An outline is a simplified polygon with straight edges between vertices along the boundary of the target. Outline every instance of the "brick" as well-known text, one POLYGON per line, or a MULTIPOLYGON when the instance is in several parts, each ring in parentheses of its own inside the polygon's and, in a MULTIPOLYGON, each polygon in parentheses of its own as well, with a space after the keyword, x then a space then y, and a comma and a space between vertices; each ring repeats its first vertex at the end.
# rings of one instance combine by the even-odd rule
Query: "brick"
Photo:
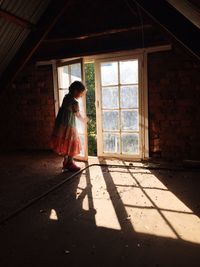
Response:
POLYGON ((155 138, 159 136, 160 148, 160 156, 164 158, 183 157, 187 154, 192 155, 197 147, 200 134, 200 124, 198 119, 200 116, 200 65, 195 62, 179 50, 176 50, 165 53, 159 52, 148 57, 149 73, 148 79, 149 93, 149 120, 150 154, 153 154, 159 148, 155 138), (160 121, 160 128, 156 129, 155 124, 155 120, 160 121), (163 62, 165 63, 163 67, 163 62))
POLYGON ((15 149, 16 147, 31 148, 37 149, 38 148, 45 148, 47 143, 46 139, 47 133, 52 131, 52 126, 55 120, 54 111, 53 86, 53 80, 51 67, 46 68, 46 66, 40 68, 36 68, 33 66, 27 66, 18 76, 13 87, 7 90, 0 95, 0 101, 5 105, 1 105, 0 109, 2 108, 3 113, 0 113, 0 122, 5 121, 5 126, 2 135, 6 135, 7 138, 1 139, 0 148, 4 146, 9 148, 15 149), (8 123, 11 117, 12 119, 12 124, 8 123), (10 133, 8 138, 7 130, 10 133), (6 111, 5 107, 9 107, 6 111))

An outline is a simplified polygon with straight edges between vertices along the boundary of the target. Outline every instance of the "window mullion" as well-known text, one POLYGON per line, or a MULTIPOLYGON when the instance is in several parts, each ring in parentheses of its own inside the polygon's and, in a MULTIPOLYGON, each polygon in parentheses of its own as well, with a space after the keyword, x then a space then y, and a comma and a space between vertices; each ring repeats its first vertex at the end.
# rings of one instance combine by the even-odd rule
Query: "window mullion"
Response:
POLYGON ((121 111, 120 96, 121 98, 120 93, 120 89, 121 91, 120 84, 120 63, 118 60, 118 96, 119 104, 118 102, 119 106, 119 110, 118 108, 119 112, 119 135, 120 139, 119 137, 120 147, 120 154, 122 154, 122 144, 121 137, 122 139, 121 126, 121 111))

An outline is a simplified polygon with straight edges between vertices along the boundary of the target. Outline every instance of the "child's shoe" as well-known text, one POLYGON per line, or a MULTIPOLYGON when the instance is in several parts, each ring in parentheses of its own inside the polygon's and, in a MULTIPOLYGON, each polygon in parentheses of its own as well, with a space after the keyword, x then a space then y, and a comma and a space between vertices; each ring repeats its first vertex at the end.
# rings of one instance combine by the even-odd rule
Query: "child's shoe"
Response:
POLYGON ((79 167, 72 161, 71 163, 70 161, 68 168, 66 168, 70 171, 76 171, 74 172, 79 171, 80 171, 81 168, 79 167))
POLYGON ((66 169, 70 171, 77 172, 75 171, 80 171, 81 168, 76 165, 73 161, 69 162, 63 162, 63 170, 67 170, 66 169))

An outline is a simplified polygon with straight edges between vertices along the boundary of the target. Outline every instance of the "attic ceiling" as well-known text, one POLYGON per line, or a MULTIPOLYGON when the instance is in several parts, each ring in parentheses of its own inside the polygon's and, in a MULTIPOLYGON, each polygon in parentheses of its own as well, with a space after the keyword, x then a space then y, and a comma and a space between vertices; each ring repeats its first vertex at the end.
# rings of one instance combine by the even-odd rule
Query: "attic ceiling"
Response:
POLYGON ((107 0, 95 1, 90 0, 80 1, 75 1, 66 11, 64 15, 60 18, 46 37, 35 54, 36 59, 41 59, 45 60, 62 58, 100 53, 107 51, 144 47, 148 44, 153 45, 159 43, 166 43, 166 40, 159 30, 153 27, 151 19, 139 10, 135 4, 130 5, 127 1, 122 0, 108 1, 107 0))
POLYGON ((30 33, 39 20, 41 16, 49 4, 49 0, 39 1, 41 0, 32 0, 26 1, 20 0, 16 1, 6 0, 0 0, 0 75, 4 71, 21 46, 24 41, 30 33))
POLYGON ((199 0, 182 1, 176 0, 160 1, 144 0, 102 0, 97 1, 87 0, 83 1, 79 0, 31 0, 27 1, 17 0, 0 0, 0 67, 1 87, 4 86, 14 78, 30 58, 34 60, 45 60, 98 53, 123 49, 132 49, 142 47, 151 46, 169 43, 171 37, 175 39, 188 49, 198 58, 200 58, 199 29, 197 24, 200 7, 199 0), (191 16, 191 12, 187 12, 190 8, 195 12, 195 16, 191 16), (184 10, 180 7, 180 3, 184 4, 184 10))
MULTIPOLYGON (((200 29, 200 8, 198 6, 197 1, 193 1, 194 3, 190 2, 191 1, 181 0, 167 0, 168 4, 169 3, 176 9, 184 16, 189 19, 192 23, 200 29), (196 5, 195 3, 196 2, 196 5)), ((200 7, 200 2, 199 5, 200 7)))

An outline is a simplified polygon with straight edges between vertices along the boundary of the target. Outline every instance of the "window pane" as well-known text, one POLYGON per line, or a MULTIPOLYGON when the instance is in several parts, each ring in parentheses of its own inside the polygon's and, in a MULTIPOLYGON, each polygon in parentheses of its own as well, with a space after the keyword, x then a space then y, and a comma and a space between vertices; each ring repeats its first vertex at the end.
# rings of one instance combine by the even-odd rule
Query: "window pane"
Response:
POLYGON ((64 67, 59 67, 58 70, 58 78, 59 88, 68 88, 69 86, 69 70, 68 66, 62 66, 64 67))
POLYGON ((68 93, 68 90, 59 90, 59 104, 61 107, 63 100, 64 96, 68 93))
POLYGON ((79 134, 84 134, 84 126, 83 122, 81 122, 77 117, 76 119, 76 127, 79 134))
POLYGON ((103 145, 104 145, 103 147, 104 153, 119 153, 119 134, 110 134, 104 133, 103 138, 103 145))
POLYGON ((119 111, 103 111, 103 130, 109 131, 112 130, 119 130, 119 111))
POLYGON ((138 60, 132 60, 128 61, 121 61, 120 64, 120 83, 123 84, 133 84, 138 83, 138 60))
POLYGON ((138 117, 138 111, 136 110, 132 110, 134 111, 121 111, 121 122, 122 130, 129 130, 138 131, 138 120, 139 122, 138 117))
POLYGON ((81 150, 80 154, 81 156, 85 156, 84 149, 85 146, 84 143, 85 142, 84 135, 80 135, 79 133, 79 136, 81 144, 81 150))
POLYGON ((121 108, 138 108, 138 86, 121 86, 120 93, 120 102, 121 108))
POLYGON ((139 152, 139 135, 137 134, 122 134, 122 153, 125 154, 138 154, 139 152))
POLYGON ((107 88, 102 88, 102 108, 118 108, 119 106, 119 100, 118 87, 105 87, 107 88))
POLYGON ((119 84, 118 83, 118 63, 116 62, 108 62, 106 63, 101 63, 101 80, 102 86, 113 85, 119 84))
POLYGON ((76 80, 81 81, 81 64, 79 63, 74 64, 70 65, 71 69, 71 83, 75 81, 76 80))
POLYGON ((79 109, 82 115, 85 115, 84 102, 83 103, 84 97, 80 97, 82 98, 77 99, 79 105, 79 109))

